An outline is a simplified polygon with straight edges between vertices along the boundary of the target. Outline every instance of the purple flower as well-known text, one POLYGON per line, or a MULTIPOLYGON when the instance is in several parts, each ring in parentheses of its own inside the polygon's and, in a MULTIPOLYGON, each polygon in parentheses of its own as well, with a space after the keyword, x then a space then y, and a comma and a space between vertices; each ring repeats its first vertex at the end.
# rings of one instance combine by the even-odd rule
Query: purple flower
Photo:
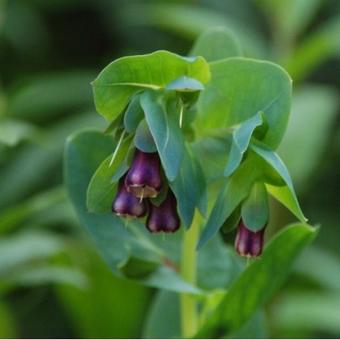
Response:
POLYGON ((239 224, 235 241, 235 248, 238 254, 242 256, 253 257, 257 257, 261 255, 263 247, 265 227, 255 233, 246 227, 242 220, 239 224))
POLYGON ((113 202, 112 207, 112 211, 119 216, 126 217, 142 217, 146 214, 147 208, 147 204, 145 200, 141 200, 132 194, 127 191, 124 183, 125 181, 125 177, 120 179, 118 190, 113 202))
POLYGON ((161 178, 160 165, 160 161, 158 153, 145 153, 137 149, 136 148, 133 161, 131 166, 126 176, 125 183, 127 190, 135 196, 144 198, 151 197, 156 197, 161 189, 162 182, 161 178))
POLYGON ((150 203, 150 209, 149 214, 147 218, 146 225, 147 229, 151 232, 154 233, 162 231, 167 233, 170 232, 174 232, 178 230, 180 226, 180 219, 178 215, 176 206, 177 206, 176 198, 169 188, 167 195, 165 199, 158 207, 150 203))

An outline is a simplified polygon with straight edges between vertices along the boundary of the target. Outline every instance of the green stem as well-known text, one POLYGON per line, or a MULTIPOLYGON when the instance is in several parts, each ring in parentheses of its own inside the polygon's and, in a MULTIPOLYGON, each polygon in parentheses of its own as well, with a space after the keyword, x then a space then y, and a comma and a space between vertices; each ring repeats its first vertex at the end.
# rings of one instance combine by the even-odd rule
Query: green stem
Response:
MULTIPOLYGON (((196 211, 191 227, 184 235, 183 240, 181 262, 181 274, 184 280, 194 285, 196 284, 196 266, 197 256, 196 247, 200 231, 201 218, 198 212, 196 211)), ((198 324, 197 302, 196 298, 193 294, 185 293, 181 293, 180 297, 181 313, 181 329, 183 338, 187 338, 192 337, 196 333, 198 324)))

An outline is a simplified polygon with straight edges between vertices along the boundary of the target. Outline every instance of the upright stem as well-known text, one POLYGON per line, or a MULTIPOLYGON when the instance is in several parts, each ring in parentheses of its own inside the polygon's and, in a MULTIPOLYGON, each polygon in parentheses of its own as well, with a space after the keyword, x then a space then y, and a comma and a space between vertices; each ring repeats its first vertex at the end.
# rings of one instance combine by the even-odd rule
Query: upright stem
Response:
MULTIPOLYGON (((181 277, 188 282, 194 285, 196 284, 196 266, 197 256, 196 247, 199 235, 201 218, 198 212, 196 210, 191 227, 184 235, 182 248, 181 265, 181 277)), ((197 330, 198 323, 197 302, 194 295, 187 293, 181 293, 180 297, 181 313, 181 322, 182 338, 188 338, 194 335, 197 330)))

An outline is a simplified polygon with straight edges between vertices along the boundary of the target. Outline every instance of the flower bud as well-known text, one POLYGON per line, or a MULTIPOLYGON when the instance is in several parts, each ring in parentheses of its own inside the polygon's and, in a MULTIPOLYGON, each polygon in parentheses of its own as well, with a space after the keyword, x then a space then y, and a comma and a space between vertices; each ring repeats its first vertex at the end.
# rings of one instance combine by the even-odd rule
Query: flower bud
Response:
POLYGON ((177 205, 176 199, 174 195, 169 188, 167 195, 165 199, 158 207, 150 203, 150 209, 148 217, 147 216, 146 226, 149 231, 154 233, 162 231, 167 233, 170 232, 174 232, 178 230, 180 226, 180 219, 178 215, 176 207, 177 205))
POLYGON ((243 221, 241 220, 240 224, 239 224, 235 241, 235 248, 238 254, 242 256, 253 257, 257 257, 261 255, 263 247, 265 227, 260 230, 256 232, 252 231, 246 227, 243 221))
POLYGON ((133 161, 131 166, 128 172, 125 180, 125 184, 128 191, 137 197, 156 197, 161 189, 161 182, 160 161, 158 153, 146 153, 136 149, 133 161))
POLYGON ((128 217, 136 217, 136 218, 144 216, 146 213, 147 207, 147 203, 143 200, 141 200, 132 194, 127 191, 124 183, 126 178, 124 176, 120 181, 117 193, 112 205, 112 211, 119 216, 128 217))

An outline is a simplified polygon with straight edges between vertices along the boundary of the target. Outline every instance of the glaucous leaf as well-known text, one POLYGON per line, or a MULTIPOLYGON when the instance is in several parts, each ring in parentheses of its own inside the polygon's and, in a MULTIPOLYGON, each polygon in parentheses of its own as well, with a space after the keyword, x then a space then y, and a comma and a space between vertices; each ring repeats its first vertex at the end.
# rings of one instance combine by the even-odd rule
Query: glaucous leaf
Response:
POLYGON ((298 44, 298 45, 294 50, 286 64, 287 69, 294 79, 294 81, 301 81, 322 64, 331 58, 339 58, 340 52, 340 45, 338 37, 338 33, 340 28, 340 15, 334 15, 327 21, 326 21, 312 33, 306 36, 305 40, 298 44))
POLYGON ((293 180, 298 192, 308 186, 311 178, 316 172, 324 154, 338 111, 339 103, 338 93, 332 88, 326 86, 314 85, 306 85, 295 90, 292 105, 292 110, 286 133, 277 151, 289 169, 293 180), (301 133, 306 125, 308 120, 308 133, 301 133))
POLYGON ((215 235, 242 200, 246 198, 250 191, 252 186, 261 176, 261 167, 255 157, 251 157, 251 154, 240 166, 234 174, 226 180, 226 183, 220 192, 215 203, 202 233, 197 247, 199 249, 203 246, 215 235))
POLYGON ((181 92, 191 92, 200 91, 204 89, 204 87, 202 83, 197 80, 196 79, 185 76, 181 76, 168 84, 165 88, 167 90, 173 90, 181 92))
POLYGON ((242 58, 230 58, 211 63, 210 67, 212 75, 212 79, 206 86, 199 98, 198 105, 199 112, 196 123, 196 130, 199 135, 207 134, 210 130, 231 127, 241 123, 253 116, 258 112, 263 112, 268 124, 268 130, 262 142, 275 149, 281 140, 285 131, 288 120, 290 109, 292 81, 288 74, 279 66, 269 62, 255 60, 242 58))
POLYGON ((144 114, 140 104, 140 99, 139 95, 135 95, 131 100, 128 106, 124 115, 124 124, 125 130, 129 133, 134 133, 144 116, 144 114))
POLYGON ((291 178, 289 174, 288 170, 285 165, 276 153, 268 148, 264 145, 257 143, 251 145, 251 149, 262 158, 281 176, 285 183, 285 185, 276 187, 269 184, 267 184, 267 189, 271 195, 287 207, 301 222, 305 222, 306 220, 300 207, 291 178))
POLYGON ((173 191, 177 199, 179 214, 186 228, 189 228, 193 219, 195 208, 198 208, 202 214, 206 213, 207 200, 206 183, 200 164, 191 156, 187 145, 184 145, 183 158, 179 173, 175 180, 173 182, 169 182, 169 185, 173 191))
POLYGON ((260 259, 252 262, 233 283, 217 308, 215 314, 208 318, 196 336, 199 338, 213 338, 222 332, 232 333, 236 331, 249 320, 253 313, 275 294, 286 278, 291 268, 293 262, 298 255, 315 237, 317 233, 317 229, 305 224, 294 224, 286 228, 277 234, 269 243, 260 259))
POLYGON ((106 136, 98 131, 84 131, 73 134, 67 141, 65 152, 65 179, 68 192, 80 222, 89 232, 95 242, 98 249, 116 276, 123 276, 126 268, 129 275, 133 277, 138 276, 137 280, 143 284, 159 288, 177 291, 184 291, 197 294, 200 290, 181 279, 176 270, 164 265, 165 262, 173 263, 173 253, 166 248, 172 240, 178 238, 180 234, 168 235, 168 239, 158 243, 157 235, 150 235, 139 221, 125 221, 113 214, 93 214, 88 212, 86 205, 86 196, 87 188, 93 174, 101 163, 113 152, 114 146, 112 142, 112 137, 106 136), (141 271, 131 272, 131 264, 134 259, 138 259, 141 267, 153 265, 157 268, 150 272, 148 271, 146 276, 140 276, 141 271))
POLYGON ((150 339, 169 339, 180 338, 181 332, 180 317, 180 307, 179 298, 178 294, 171 292, 163 291, 159 291, 154 297, 147 315, 146 320, 146 324, 143 333, 143 338, 150 339))
POLYGON ((340 331, 340 316, 338 308, 340 301, 340 295, 323 291, 310 291, 306 290, 288 294, 283 294, 273 307, 272 312, 271 325, 272 323, 274 329, 282 334, 292 334, 292 330, 300 334, 299 331, 307 331, 307 334, 327 334, 329 338, 335 338, 339 337, 340 331))
POLYGON ((247 149, 252 135, 255 129, 263 123, 262 114, 264 113, 260 112, 255 115, 242 123, 233 131, 233 135, 231 149, 228 158, 227 164, 224 171, 224 176, 228 177, 234 172, 241 162, 243 155, 247 149))
MULTIPOLYGON (((171 2, 159 2, 157 3, 144 3, 132 4, 126 3, 122 9, 122 15, 124 15, 125 22, 131 27, 137 30, 140 25, 145 26, 156 26, 173 33, 187 40, 193 40, 200 34, 214 27, 226 27, 232 31, 239 39, 246 55, 259 58, 267 54, 268 48, 265 41, 256 26, 250 23, 250 21, 240 20, 236 19, 230 10, 233 5, 231 2, 224 2, 219 5, 226 6, 221 10, 214 9, 206 6, 197 6, 196 4, 171 2), (139 15, 142 11, 143 15, 139 15)), ((250 13, 255 11, 251 8, 250 13)))
POLYGON ((147 123, 154 140, 156 144, 159 155, 167 178, 172 181, 177 177, 183 156, 184 144, 184 139, 179 124, 179 116, 177 112, 166 112, 159 100, 158 94, 154 92, 149 91, 142 94, 141 99, 141 105, 144 111, 147 123))
POLYGON ((67 114, 71 111, 80 110, 87 110, 92 107, 91 89, 89 85, 94 75, 91 71, 84 71, 59 73, 53 74, 47 74, 27 80, 26 84, 20 86, 17 90, 10 93, 8 100, 8 111, 12 113, 14 117, 47 122, 53 117, 67 114))
POLYGON ((278 0, 274 1, 270 0, 261 0, 256 3, 262 7, 267 15, 269 20, 273 20, 276 28, 279 32, 281 38, 290 41, 290 39, 295 40, 298 35, 303 31, 314 18, 315 15, 322 4, 322 0, 278 0))
POLYGON ((0 142, 8 146, 14 146, 23 140, 28 139, 32 139, 38 133, 38 129, 34 125, 19 119, 12 119, 6 118, 8 119, 0 119, 0 142))
POLYGON ((144 89, 150 89, 157 90, 164 89, 169 83, 182 76, 193 78, 204 84, 210 79, 210 74, 209 67, 205 60, 201 57, 193 58, 186 58, 167 51, 157 51, 150 54, 124 57, 116 60, 109 64, 98 76, 93 83, 94 98, 97 111, 110 121, 123 111, 132 95, 144 89))
POLYGON ((120 145, 112 138, 112 147, 117 149, 102 162, 94 174, 91 179, 87 191, 87 208, 89 212, 94 213, 110 212, 117 187, 117 180, 113 181, 112 179, 119 170, 119 173, 122 167, 127 170, 127 166, 124 162, 131 142, 131 137, 129 137, 124 139, 120 145))
POLYGON ((238 42, 230 30, 222 26, 210 29, 201 34, 196 40, 192 49, 190 55, 198 56, 202 56, 209 62, 218 61, 216 60, 225 59, 231 57, 242 56, 242 51, 240 46, 238 42))
POLYGON ((12 271, 19 266, 22 266, 34 261, 45 260, 59 253, 65 249, 65 244, 63 243, 61 238, 56 235, 51 233, 33 232, 24 232, 5 238, 0 239, 0 276, 4 275, 6 277, 7 273, 12 271))
POLYGON ((136 131, 134 139, 134 145, 140 150, 147 153, 152 153, 157 151, 157 147, 155 143, 154 139, 151 133, 148 125, 145 119, 143 119, 139 124, 136 131))

